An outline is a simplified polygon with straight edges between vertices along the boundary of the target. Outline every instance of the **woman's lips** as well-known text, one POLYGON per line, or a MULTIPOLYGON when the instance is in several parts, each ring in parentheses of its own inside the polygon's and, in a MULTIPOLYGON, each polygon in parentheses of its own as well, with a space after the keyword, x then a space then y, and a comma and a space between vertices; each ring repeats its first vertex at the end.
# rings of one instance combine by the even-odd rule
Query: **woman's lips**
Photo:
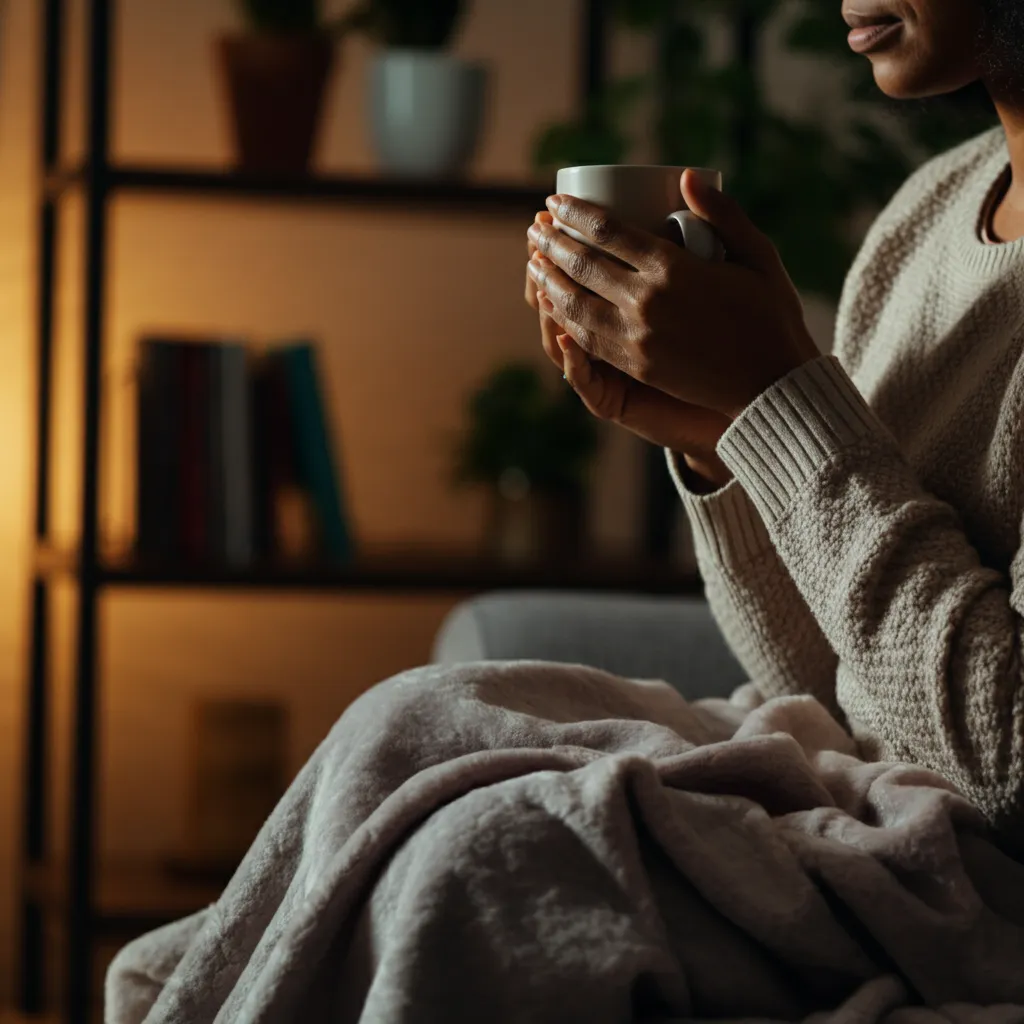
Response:
POLYGON ((855 52, 862 53, 877 49, 891 42, 902 30, 902 21, 888 21, 871 26, 855 28, 848 35, 848 44, 855 52))

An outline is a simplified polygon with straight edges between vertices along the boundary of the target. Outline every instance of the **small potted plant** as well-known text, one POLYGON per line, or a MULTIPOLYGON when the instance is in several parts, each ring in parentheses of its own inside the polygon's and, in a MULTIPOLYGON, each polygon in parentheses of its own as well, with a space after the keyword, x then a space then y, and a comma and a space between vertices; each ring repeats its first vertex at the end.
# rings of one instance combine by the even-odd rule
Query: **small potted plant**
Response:
POLYGON ((465 61, 446 52, 464 13, 465 0, 364 0, 342 21, 346 28, 359 28, 382 47, 369 66, 369 123, 373 146, 383 169, 393 174, 429 178, 456 176, 463 170, 477 148, 483 117, 488 70, 481 64, 465 61))
POLYGON ((467 402, 467 428, 458 441, 453 479, 456 485, 483 484, 487 489, 488 507, 483 546, 488 554, 507 559, 567 560, 577 557, 586 549, 588 529, 586 507, 588 470, 599 447, 599 426, 569 387, 550 395, 537 368, 529 363, 512 363, 498 368, 467 402))
POLYGON ((230 110, 237 162, 243 170, 263 174, 296 175, 307 172, 318 132, 326 89, 335 61, 335 43, 348 26, 327 24, 321 18, 321 0, 236 0, 236 5, 246 25, 245 31, 224 34, 215 42, 230 110))

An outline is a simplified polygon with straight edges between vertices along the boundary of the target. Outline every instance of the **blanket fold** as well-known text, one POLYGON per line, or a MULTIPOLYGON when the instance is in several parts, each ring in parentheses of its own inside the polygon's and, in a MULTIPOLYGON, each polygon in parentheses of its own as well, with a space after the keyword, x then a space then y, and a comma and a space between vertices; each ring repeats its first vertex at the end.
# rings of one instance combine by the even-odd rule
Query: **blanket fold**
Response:
POLYGON ((106 1024, 319 1024, 487 1021, 491 1024, 699 1020, 916 1021, 1024 1021, 1024 868, 992 845, 982 815, 942 777, 915 766, 861 761, 851 736, 811 697, 760 698, 750 685, 725 700, 686 701, 662 681, 623 679, 589 667, 514 660, 415 669, 374 686, 351 705, 296 778, 216 905, 134 941, 119 954, 107 976, 106 1024))

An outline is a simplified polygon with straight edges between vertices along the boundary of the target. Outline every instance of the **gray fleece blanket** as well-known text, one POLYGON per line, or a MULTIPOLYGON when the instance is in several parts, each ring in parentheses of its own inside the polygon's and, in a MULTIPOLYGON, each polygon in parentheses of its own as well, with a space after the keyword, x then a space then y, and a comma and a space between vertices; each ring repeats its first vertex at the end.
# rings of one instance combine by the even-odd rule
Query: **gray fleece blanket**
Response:
POLYGON ((1024 1022, 1024 869, 990 842, 979 814, 945 779, 917 767, 860 761, 853 739, 809 696, 762 701, 749 683, 727 700, 686 701, 664 682, 620 678, 592 668, 517 660, 415 669, 375 686, 351 705, 292 784, 217 904, 126 946, 107 973, 108 1024, 255 1024, 377 1022, 392 1024, 584 1024, 718 1020, 875 1022, 1024 1022))

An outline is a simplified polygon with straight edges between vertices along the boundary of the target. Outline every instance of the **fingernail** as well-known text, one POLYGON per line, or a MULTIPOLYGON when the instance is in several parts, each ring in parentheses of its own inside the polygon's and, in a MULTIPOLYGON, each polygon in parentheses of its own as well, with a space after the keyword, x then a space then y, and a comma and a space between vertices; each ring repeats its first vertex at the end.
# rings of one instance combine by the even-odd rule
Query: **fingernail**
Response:
POLYGON ((556 341, 564 355, 568 350, 568 335, 564 334, 556 335, 556 341))
POLYGON ((554 194, 547 197, 546 202, 547 207, 552 211, 557 210, 564 200, 561 194, 554 194))

